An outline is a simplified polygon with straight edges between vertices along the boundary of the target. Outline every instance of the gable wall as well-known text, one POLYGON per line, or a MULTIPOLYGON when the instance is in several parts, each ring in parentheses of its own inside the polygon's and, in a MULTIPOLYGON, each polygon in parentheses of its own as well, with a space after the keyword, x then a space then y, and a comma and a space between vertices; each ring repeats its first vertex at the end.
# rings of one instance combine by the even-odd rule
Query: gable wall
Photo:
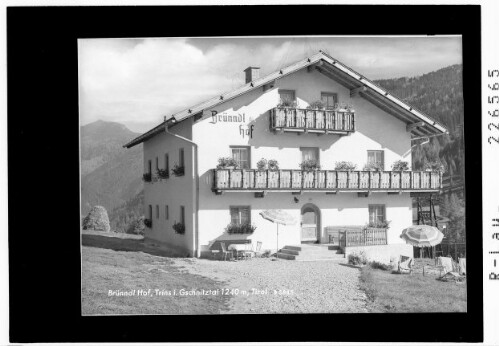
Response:
MULTIPOLYGON (((162 132, 144 142, 144 172, 148 171, 148 160, 152 160, 152 171, 154 176, 156 172, 155 161, 158 156, 160 169, 165 169, 165 154, 169 153, 170 178, 158 180, 149 183, 144 182, 144 216, 149 219, 148 205, 152 205, 152 219, 153 227, 145 229, 145 236, 168 244, 178 249, 182 255, 192 254, 194 238, 195 212, 194 208, 195 188, 194 153, 194 147, 187 142, 162 132), (179 148, 184 148, 185 174, 179 177, 173 175, 171 171, 175 163, 179 162, 179 148), (185 221, 186 231, 184 235, 176 234, 172 227, 174 223, 180 221, 180 206, 185 206, 185 221), (165 204, 169 209, 169 220, 165 216, 165 204), (159 205, 159 218, 156 217, 156 205, 159 205)), ((192 138, 192 119, 188 119, 170 128, 170 131, 188 138, 192 138)))
MULTIPOLYGON (((392 228, 389 234, 390 242, 401 242, 399 236, 401 229, 411 225, 411 200, 408 194, 397 196, 391 196, 381 193, 372 194, 370 198, 358 198, 356 193, 335 196, 331 197, 324 194, 307 193, 300 197, 300 202, 296 205, 290 193, 271 193, 263 199, 255 199, 252 193, 227 193, 222 196, 216 196, 211 190, 213 180, 211 169, 216 167, 218 158, 231 156, 230 145, 242 145, 251 146, 251 168, 256 168, 256 162, 261 158, 278 160, 281 169, 298 169, 301 161, 300 147, 320 147, 321 169, 334 169, 335 161, 353 161, 360 170, 367 161, 367 150, 385 150, 385 170, 390 170, 392 163, 400 158, 411 163, 410 146, 410 134, 405 131, 406 124, 383 111, 359 96, 350 99, 350 91, 336 82, 316 71, 309 72, 305 69, 276 81, 273 89, 263 92, 261 87, 251 92, 213 108, 220 114, 224 112, 228 115, 245 114, 245 123, 214 121, 207 111, 207 117, 194 123, 192 136, 199 148, 200 204, 199 218, 200 230, 200 245, 206 244, 220 236, 224 228, 230 221, 229 207, 236 205, 252 205, 252 220, 258 227, 254 237, 265 239, 264 244, 274 246, 275 225, 261 219, 257 212, 271 208, 285 208, 299 219, 299 211, 302 204, 310 200, 325 210, 322 225, 364 224, 368 222, 367 205, 380 203, 387 205, 387 218, 392 221, 392 228), (356 112, 356 132, 348 136, 305 134, 299 136, 293 133, 273 134, 269 129, 269 110, 277 105, 279 101, 278 88, 294 90, 300 107, 304 108, 314 101, 320 99, 321 91, 338 93, 338 100, 352 105, 356 112), (245 133, 253 125, 252 139, 245 133)), ((282 244, 299 244, 299 232, 282 232, 282 244)))

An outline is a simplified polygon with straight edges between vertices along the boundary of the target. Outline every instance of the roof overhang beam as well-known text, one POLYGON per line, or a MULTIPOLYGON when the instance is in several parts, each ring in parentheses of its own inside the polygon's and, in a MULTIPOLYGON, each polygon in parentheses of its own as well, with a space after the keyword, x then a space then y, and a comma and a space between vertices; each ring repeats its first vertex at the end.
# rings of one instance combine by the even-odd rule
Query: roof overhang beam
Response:
POLYGON ((412 123, 407 125, 406 127, 406 131, 409 132, 410 132, 414 129, 418 128, 423 127, 425 126, 425 122, 415 122, 417 123, 412 123))
POLYGON ((349 89, 351 89, 357 87, 357 85, 353 83, 349 80, 330 69, 329 69, 324 66, 320 66, 322 67, 317 67, 318 70, 325 75, 330 78, 336 81, 345 87, 349 89))
POLYGON ((361 92, 365 92, 367 91, 367 87, 364 85, 359 87, 358 87, 350 90, 350 97, 354 97, 359 95, 361 92))

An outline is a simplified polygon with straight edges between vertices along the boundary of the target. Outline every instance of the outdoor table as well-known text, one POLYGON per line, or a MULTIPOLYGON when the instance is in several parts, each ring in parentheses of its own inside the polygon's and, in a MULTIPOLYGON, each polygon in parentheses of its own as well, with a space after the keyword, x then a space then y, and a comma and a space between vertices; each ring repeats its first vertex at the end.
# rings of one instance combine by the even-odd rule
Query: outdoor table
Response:
POLYGON ((228 246, 228 250, 230 250, 236 252, 236 259, 240 253, 245 253, 243 252, 248 251, 248 244, 232 244, 228 246))

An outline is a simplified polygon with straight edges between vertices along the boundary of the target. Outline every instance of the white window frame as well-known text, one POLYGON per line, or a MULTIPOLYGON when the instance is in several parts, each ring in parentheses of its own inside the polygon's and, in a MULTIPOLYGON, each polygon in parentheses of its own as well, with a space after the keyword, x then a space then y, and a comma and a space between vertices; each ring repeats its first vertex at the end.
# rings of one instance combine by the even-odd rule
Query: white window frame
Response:
POLYGON ((245 161, 238 161, 239 165, 239 168, 244 169, 250 169, 251 167, 251 147, 249 146, 230 146, 231 156, 231 157, 235 159, 234 156, 234 151, 237 150, 246 150, 247 154, 247 160, 245 161), (246 167, 243 167, 239 164, 242 162, 247 162, 247 163, 246 167))
POLYGON ((368 163, 373 162, 379 162, 381 166, 382 170, 384 170, 385 165, 384 154, 384 150, 368 150, 367 153, 367 161, 368 163), (374 154, 374 161, 372 160, 370 160, 370 154, 374 154), (376 157, 377 155, 378 153, 380 156, 380 160, 378 161, 376 157))
POLYGON ((375 224, 379 222, 385 222, 386 220, 386 205, 384 204, 370 204, 368 205, 369 223, 371 223, 371 222, 375 224), (374 211, 373 219, 371 216, 372 216, 372 211, 374 211), (381 213, 379 213, 379 212, 381 208, 381 213), (381 221, 379 218, 381 215, 381 221))
POLYGON ((243 224, 242 215, 242 211, 243 209, 247 209, 248 220, 245 222, 251 224, 251 206, 230 206, 229 209, 229 211, 231 223, 234 223, 238 225, 242 225, 243 224), (235 223, 233 217, 232 219, 233 214, 233 210, 237 210, 238 217, 238 221, 237 219, 235 223))

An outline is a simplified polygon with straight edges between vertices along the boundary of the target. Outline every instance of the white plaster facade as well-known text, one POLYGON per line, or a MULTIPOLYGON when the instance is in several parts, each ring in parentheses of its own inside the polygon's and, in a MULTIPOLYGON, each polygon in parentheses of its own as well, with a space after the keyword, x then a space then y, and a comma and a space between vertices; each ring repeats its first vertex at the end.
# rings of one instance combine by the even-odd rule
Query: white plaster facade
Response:
POLYGON ((148 161, 151 159, 153 174, 157 157, 160 169, 165 166, 165 154, 169 154, 169 169, 178 161, 179 149, 184 147, 185 163, 185 175, 180 177, 170 174, 170 178, 145 184, 145 215, 152 218, 152 228, 147 228, 145 237, 169 244, 191 256, 199 256, 216 240, 226 240, 248 238, 254 243, 261 240, 264 249, 276 249, 276 225, 262 218, 258 213, 267 209, 283 209, 295 217, 298 222, 292 226, 280 226, 279 237, 279 247, 300 244, 301 240, 300 218, 302 206, 308 203, 314 204, 319 210, 320 242, 326 242, 325 226, 363 225, 369 222, 368 205, 381 204, 385 206, 387 220, 391 221, 388 233, 388 244, 401 244, 400 232, 412 224, 412 205, 409 193, 391 194, 384 192, 373 193, 366 197, 360 197, 354 192, 344 192, 332 195, 321 192, 305 192, 299 196, 286 192, 270 192, 263 198, 256 198, 253 192, 229 192, 218 196, 212 191, 213 181, 213 170, 217 164, 218 158, 231 156, 230 146, 250 146, 251 168, 256 168, 257 161, 262 158, 277 160, 281 169, 298 169, 302 158, 300 147, 318 147, 321 169, 334 169, 336 161, 352 161, 360 169, 367 163, 367 150, 383 150, 385 170, 390 170, 394 161, 403 160, 411 163, 411 133, 406 130, 407 123, 389 114, 360 96, 350 96, 350 90, 328 77, 314 70, 310 71, 304 68, 274 81, 272 89, 264 90, 260 87, 204 111, 202 116, 190 117, 170 127, 167 132, 163 131, 144 141, 144 172, 148 171, 148 161), (328 134, 319 136, 311 133, 282 133, 274 134, 269 128, 269 111, 279 103, 279 89, 294 90, 300 109, 321 98, 321 92, 329 92, 338 94, 338 101, 352 105, 355 112, 355 131, 349 135, 328 134), (249 206, 251 210, 251 223, 257 227, 252 235, 228 235, 224 230, 231 220, 230 206, 249 206), (185 211, 185 234, 176 234, 172 228, 173 223, 180 220, 180 209, 182 205, 185 211), (223 116, 233 116, 238 120, 244 115, 244 122, 234 121, 223 121, 223 116), (212 110, 222 116, 221 121, 212 119, 212 110), (153 215, 148 215, 150 205, 153 215), (165 214, 168 205, 168 220, 165 214), (156 216, 156 205, 160 211, 156 216))

